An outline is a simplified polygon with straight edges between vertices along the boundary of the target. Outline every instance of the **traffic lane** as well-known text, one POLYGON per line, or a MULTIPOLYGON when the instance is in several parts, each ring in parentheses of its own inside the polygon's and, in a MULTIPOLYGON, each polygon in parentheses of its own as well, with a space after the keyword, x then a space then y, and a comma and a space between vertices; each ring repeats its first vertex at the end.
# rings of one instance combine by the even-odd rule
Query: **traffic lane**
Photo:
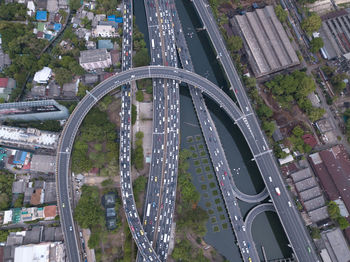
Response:
POLYGON ((277 212, 278 215, 286 232, 293 232, 293 234, 286 234, 290 242, 293 246, 293 248, 300 261, 317 261, 317 255, 312 252, 310 254, 305 246, 306 242, 312 251, 310 239, 306 231, 305 227, 301 220, 299 212, 294 208, 294 203, 292 204, 293 208, 286 208, 288 205, 288 201, 292 201, 286 189, 284 184, 281 180, 280 176, 275 172, 271 172, 275 170, 273 162, 274 161, 272 156, 267 153, 265 156, 259 157, 263 171, 269 171, 273 181, 270 185, 266 184, 270 191, 271 198, 277 210, 283 210, 277 212), (282 195, 278 196, 275 191, 275 187, 279 187, 282 195), (304 226, 301 229, 300 224, 304 226), (300 241, 302 239, 305 241, 300 241))
MULTIPOLYGON (((278 202, 278 198, 275 194, 274 200, 277 199, 277 202, 280 207, 285 206, 289 200, 293 204, 291 208, 283 209, 281 217, 287 220, 286 227, 291 227, 290 232, 296 231, 296 233, 294 241, 297 245, 302 254, 301 261, 311 261, 310 259, 314 259, 315 262, 318 258, 316 253, 312 252, 308 253, 307 247, 305 247, 305 241, 311 249, 313 252, 312 244, 309 234, 308 234, 298 211, 295 207, 293 202, 285 187, 283 187, 286 192, 278 202), (305 240, 304 244, 296 240, 303 239, 305 240), (303 260, 303 258, 309 259, 310 260, 303 260), (300 228, 300 224, 304 225, 300 228)), ((269 161, 265 161, 269 166, 271 171, 273 167, 273 157, 274 156, 270 155, 265 157, 269 161)))

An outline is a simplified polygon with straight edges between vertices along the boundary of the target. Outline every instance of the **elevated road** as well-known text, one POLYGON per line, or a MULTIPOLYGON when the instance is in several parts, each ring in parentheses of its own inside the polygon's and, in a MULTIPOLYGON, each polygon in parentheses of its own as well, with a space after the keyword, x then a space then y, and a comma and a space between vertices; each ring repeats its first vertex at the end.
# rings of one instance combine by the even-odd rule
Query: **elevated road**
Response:
MULTIPOLYGON (((214 123, 205 103, 202 93, 193 86, 189 86, 190 93, 207 147, 218 183, 222 194, 231 225, 232 229, 236 235, 237 243, 240 249, 242 257, 244 261, 259 261, 259 256, 251 235, 246 232, 240 208, 237 204, 236 197, 247 202, 258 202, 268 197, 268 193, 266 189, 257 195, 248 195, 241 192, 235 185, 232 173, 230 168, 217 131, 214 123), (251 243, 248 248, 246 243, 251 243)), ((193 72, 194 69, 185 37, 182 28, 181 23, 176 11, 172 9, 172 13, 176 35, 176 41, 183 68, 193 72)), ((170 6, 175 3, 170 2, 170 6)))
MULTIPOLYGON (((233 101, 218 87, 203 77, 197 75, 192 72, 171 67, 159 66, 147 66, 126 70, 111 77, 102 82, 89 92, 79 103, 69 118, 61 134, 57 157, 57 177, 58 191, 60 206, 60 216, 64 231, 64 235, 67 248, 68 259, 71 261, 80 261, 77 241, 74 232, 74 227, 72 212, 69 199, 69 179, 70 153, 73 147, 75 137, 81 123, 91 108, 103 97, 118 86, 122 86, 133 80, 149 78, 166 78, 184 82, 190 85, 196 86, 220 105, 235 122, 242 117, 241 113, 233 101), (72 231, 69 230, 70 226, 73 227, 72 231)), ((129 225, 131 229, 133 237, 143 257, 147 257, 151 261, 160 261, 154 251, 149 241, 144 233, 140 219, 136 211, 135 203, 132 191, 132 183, 128 166, 128 162, 121 163, 122 191, 123 204, 129 225)), ((129 147, 129 143, 128 131, 127 134, 121 133, 121 147, 129 147)), ((129 125, 126 129, 130 129, 130 118, 124 118, 129 125)), ((124 93, 122 97, 129 97, 129 93, 124 93)), ((129 113, 123 110, 124 114, 129 113)), ((124 156, 120 158, 125 160, 124 156)), ((128 92, 126 89, 122 91, 128 92)))
POLYGON ((254 208, 250 210, 245 219, 244 222, 246 229, 247 233, 251 236, 252 236, 252 232, 251 230, 254 219, 260 214, 264 212, 270 212, 268 211, 275 212, 276 212, 274 205, 271 203, 265 203, 254 207, 254 208))
POLYGON ((247 141, 264 181, 286 234, 293 249, 296 257, 300 261, 319 261, 308 232, 307 232, 299 212, 295 207, 294 203, 282 179, 272 151, 268 147, 264 135, 261 130, 256 117, 251 107, 243 86, 224 43, 210 8, 208 4, 201 0, 193 0, 194 5, 210 38, 219 59, 223 66, 225 72, 241 108, 242 118, 236 121, 247 141), (281 194, 276 194, 276 188, 280 190, 281 194), (288 205, 292 205, 291 209, 288 205))

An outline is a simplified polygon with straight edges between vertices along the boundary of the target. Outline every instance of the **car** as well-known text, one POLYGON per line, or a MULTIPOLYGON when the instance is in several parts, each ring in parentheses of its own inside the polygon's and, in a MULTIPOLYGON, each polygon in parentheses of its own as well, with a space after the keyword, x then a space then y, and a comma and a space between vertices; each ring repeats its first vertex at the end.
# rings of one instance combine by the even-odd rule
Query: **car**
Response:
POLYGON ((307 249, 309 253, 311 253, 311 249, 308 245, 307 249))
POLYGON ((72 231, 72 226, 71 227, 70 225, 69 230, 72 231))
POLYGON ((244 231, 246 230, 246 229, 244 225, 242 227, 243 232, 244 231))
POLYGON ((62 203, 62 207, 65 208, 65 203, 62 203))
POLYGON ((292 205, 290 201, 288 201, 289 208, 290 207, 292 207, 292 205))
POLYGON ((272 179, 270 175, 269 177, 269 181, 272 182, 272 179))
POLYGON ((225 186, 224 185, 223 181, 220 182, 221 186, 225 186))
POLYGON ((224 170, 224 175, 227 176, 227 172, 225 171, 224 170))
POLYGON ((134 228, 135 227, 131 226, 131 229, 134 233, 134 228))

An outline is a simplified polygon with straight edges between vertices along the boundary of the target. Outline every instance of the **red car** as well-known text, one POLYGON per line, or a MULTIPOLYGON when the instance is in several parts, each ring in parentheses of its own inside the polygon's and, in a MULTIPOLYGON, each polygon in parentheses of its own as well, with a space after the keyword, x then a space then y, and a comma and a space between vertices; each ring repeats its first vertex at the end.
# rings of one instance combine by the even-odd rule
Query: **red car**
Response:
POLYGON ((224 175, 227 176, 227 172, 225 171, 224 170, 224 175))
POLYGON ((131 229, 134 233, 134 228, 135 227, 131 226, 131 229))
POLYGON ((224 185, 224 184, 222 180, 221 182, 220 182, 223 187, 224 185))

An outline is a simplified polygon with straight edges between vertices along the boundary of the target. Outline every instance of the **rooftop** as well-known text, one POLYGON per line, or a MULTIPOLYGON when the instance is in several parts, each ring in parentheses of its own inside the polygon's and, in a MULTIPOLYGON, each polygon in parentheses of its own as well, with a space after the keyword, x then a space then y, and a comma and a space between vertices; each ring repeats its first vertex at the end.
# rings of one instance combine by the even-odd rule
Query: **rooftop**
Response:
POLYGON ((23 144, 31 146, 54 149, 57 145, 59 137, 57 133, 42 131, 32 128, 19 128, 0 125, 0 141, 3 143, 14 143, 23 144))
POLYGON ((326 240, 326 246, 330 256, 334 258, 336 258, 337 259, 333 261, 350 261, 350 252, 348 246, 342 233, 340 229, 338 228, 337 228, 333 230, 322 234, 322 238, 326 240))
POLYGON ((46 21, 47 19, 47 11, 37 11, 36 16, 36 20, 41 21, 46 21))
POLYGON ((342 199, 349 212, 350 210, 350 160, 349 156, 345 150, 343 145, 338 145, 329 149, 310 155, 309 160, 313 168, 315 173, 318 177, 330 200, 342 199))
POLYGON ((250 58, 250 62, 256 77, 272 73, 300 63, 295 51, 294 50, 282 25, 276 17, 273 6, 267 6, 262 9, 257 9, 253 12, 248 12, 243 15, 235 15, 235 21, 239 28, 245 42, 245 47, 250 58))
POLYGON ((45 218, 49 218, 56 217, 57 213, 57 206, 55 205, 51 205, 49 206, 45 206, 44 209, 44 216, 45 218))
POLYGON ((100 61, 104 61, 110 59, 111 59, 111 57, 106 48, 102 49, 98 49, 81 51, 79 60, 81 64, 84 63, 91 63, 100 61))

